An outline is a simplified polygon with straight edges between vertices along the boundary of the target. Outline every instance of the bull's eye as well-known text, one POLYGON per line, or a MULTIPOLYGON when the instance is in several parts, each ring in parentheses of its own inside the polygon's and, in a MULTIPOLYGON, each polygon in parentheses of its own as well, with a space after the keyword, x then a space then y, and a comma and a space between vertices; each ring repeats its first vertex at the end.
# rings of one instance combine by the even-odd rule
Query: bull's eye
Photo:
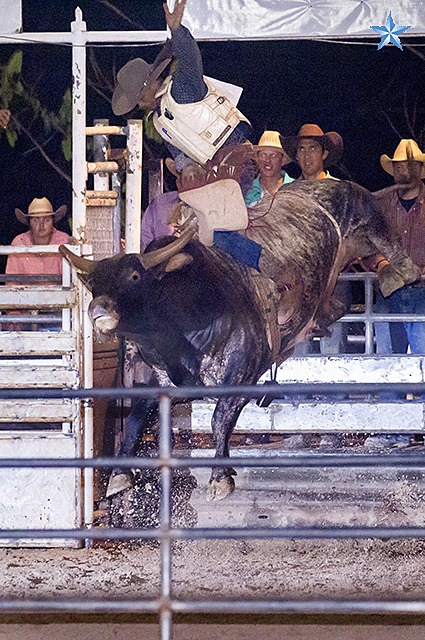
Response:
POLYGON ((131 275, 130 278, 131 281, 136 282, 140 281, 140 273, 136 270, 134 270, 131 275))

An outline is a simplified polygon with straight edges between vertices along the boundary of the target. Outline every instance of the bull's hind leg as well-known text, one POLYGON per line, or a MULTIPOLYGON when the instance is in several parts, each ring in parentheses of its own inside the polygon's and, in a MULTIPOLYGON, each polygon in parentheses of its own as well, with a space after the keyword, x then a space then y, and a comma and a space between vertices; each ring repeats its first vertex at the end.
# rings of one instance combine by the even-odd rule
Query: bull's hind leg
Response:
MULTIPOLYGON (((216 448, 215 458, 229 458, 229 444, 230 438, 239 416, 244 406, 248 403, 248 399, 231 397, 229 398, 220 398, 217 403, 212 419, 212 427, 216 448)), ((237 473, 232 467, 217 467, 213 467, 207 490, 207 501, 216 501, 224 499, 235 490, 235 483, 233 477, 237 473)))
POLYGON ((386 242, 380 237, 370 238, 380 252, 390 263, 380 270, 378 275, 379 287, 385 298, 398 289, 417 280, 421 277, 421 272, 419 268, 403 250, 396 244, 390 242, 386 242))

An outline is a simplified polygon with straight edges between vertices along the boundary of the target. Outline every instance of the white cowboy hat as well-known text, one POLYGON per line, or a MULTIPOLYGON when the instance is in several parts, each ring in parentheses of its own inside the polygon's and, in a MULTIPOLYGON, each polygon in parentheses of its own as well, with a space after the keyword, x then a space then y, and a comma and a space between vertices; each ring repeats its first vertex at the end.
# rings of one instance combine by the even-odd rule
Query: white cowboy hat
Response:
POLYGON ((29 224, 29 218, 34 217, 53 216, 53 222, 55 223, 62 219, 66 214, 67 210, 67 206, 63 205, 54 212, 51 202, 45 197, 40 198, 34 198, 28 208, 28 214, 26 214, 18 208, 15 208, 15 215, 20 222, 24 224, 29 224))
POLYGON ((384 154, 380 157, 380 162, 383 169, 388 173, 393 176, 393 162, 396 162, 412 160, 423 163, 422 176, 423 179, 425 176, 425 154, 422 153, 417 143, 412 139, 402 139, 395 150, 393 158, 390 158, 388 155, 384 154))

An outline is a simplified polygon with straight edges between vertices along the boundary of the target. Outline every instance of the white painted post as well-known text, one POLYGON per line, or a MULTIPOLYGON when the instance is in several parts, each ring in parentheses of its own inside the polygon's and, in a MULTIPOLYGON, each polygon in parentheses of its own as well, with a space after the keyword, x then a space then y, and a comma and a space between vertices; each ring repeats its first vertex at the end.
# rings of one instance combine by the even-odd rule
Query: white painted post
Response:
POLYGON ((117 194, 117 198, 116 205, 114 209, 113 220, 113 255, 117 254, 121 252, 121 213, 122 191, 122 178, 121 174, 117 173, 112 173, 111 184, 112 188, 117 194))
POLYGON ((141 229, 142 182, 142 160, 143 124, 141 120, 129 120, 128 125, 127 148, 128 158, 126 180, 126 213, 125 236, 125 253, 140 253, 141 229))
MULTIPOLYGON (((92 298, 91 294, 84 285, 79 283, 82 306, 81 310, 82 314, 82 324, 84 345, 83 350, 84 355, 83 364, 84 369, 83 374, 84 378, 83 385, 85 389, 91 389, 93 386, 93 346, 92 325, 88 315, 88 307, 92 298)), ((83 423, 84 427, 83 438, 83 458, 88 459, 93 458, 94 448, 94 432, 93 399, 85 399, 83 403, 84 419, 83 423)), ((91 528, 93 521, 94 495, 94 472, 93 468, 84 468, 84 524, 87 528, 91 528)), ((91 543, 86 542, 86 546, 91 543)))
MULTIPOLYGON (((71 268, 69 262, 64 258, 62 258, 62 287, 66 288, 70 288, 71 284, 71 268)), ((71 331, 71 311, 68 307, 62 310, 62 331, 71 331)))
POLYGON ((86 117, 86 39, 85 35, 86 29, 86 24, 82 19, 82 11, 78 6, 75 11, 75 21, 71 23, 71 30, 74 36, 72 50, 73 96, 73 111, 72 115, 73 121, 72 158, 73 188, 72 234, 77 240, 85 241, 86 214, 85 192, 86 188, 86 137, 85 133, 86 117))
MULTIPOLYGON (((99 129, 99 133, 93 136, 93 154, 95 162, 105 162, 109 159, 108 152, 110 148, 110 144, 109 137, 102 132, 102 128, 109 125, 109 119, 94 119, 94 126, 99 129)), ((110 182, 109 175, 107 172, 102 172, 94 175, 94 191, 108 191, 110 182)))

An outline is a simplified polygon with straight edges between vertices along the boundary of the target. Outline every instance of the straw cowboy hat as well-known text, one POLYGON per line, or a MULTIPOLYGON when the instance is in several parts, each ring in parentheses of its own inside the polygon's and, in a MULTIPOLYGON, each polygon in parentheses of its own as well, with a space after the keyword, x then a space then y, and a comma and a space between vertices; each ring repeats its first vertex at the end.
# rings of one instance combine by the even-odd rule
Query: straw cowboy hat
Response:
POLYGON ((281 138, 282 145, 285 151, 292 161, 296 161, 297 149, 298 140, 305 138, 310 138, 315 139, 328 151, 328 155, 324 162, 324 167, 329 167, 335 164, 341 159, 343 152, 343 140, 339 133, 333 131, 325 133, 317 124, 303 124, 296 136, 286 137, 281 138))
POLYGON ((425 154, 421 152, 417 143, 412 139, 402 139, 396 149, 392 158, 385 154, 380 157, 380 162, 383 169, 388 173, 393 176, 393 162, 396 162, 412 160, 423 163, 422 174, 421 178, 425 178, 425 154))
POLYGON ((159 77, 170 63, 172 61, 170 40, 167 40, 164 46, 153 63, 151 64, 140 58, 133 59, 121 68, 117 75, 117 84, 112 97, 112 109, 115 115, 122 115, 134 109, 139 103, 144 93, 151 83, 159 77))
POLYGON ((24 224, 28 224, 31 217, 53 216, 53 222, 55 223, 61 220, 66 214, 67 210, 67 206, 63 205, 54 212, 51 202, 45 197, 40 198, 34 198, 28 208, 28 214, 26 214, 18 208, 15 208, 15 215, 20 222, 24 224))
POLYGON ((276 131, 271 131, 265 130, 261 136, 255 148, 257 152, 262 150, 266 148, 270 149, 274 149, 278 151, 282 154, 283 158, 283 164, 287 164, 292 161, 285 152, 282 146, 280 133, 276 131))

